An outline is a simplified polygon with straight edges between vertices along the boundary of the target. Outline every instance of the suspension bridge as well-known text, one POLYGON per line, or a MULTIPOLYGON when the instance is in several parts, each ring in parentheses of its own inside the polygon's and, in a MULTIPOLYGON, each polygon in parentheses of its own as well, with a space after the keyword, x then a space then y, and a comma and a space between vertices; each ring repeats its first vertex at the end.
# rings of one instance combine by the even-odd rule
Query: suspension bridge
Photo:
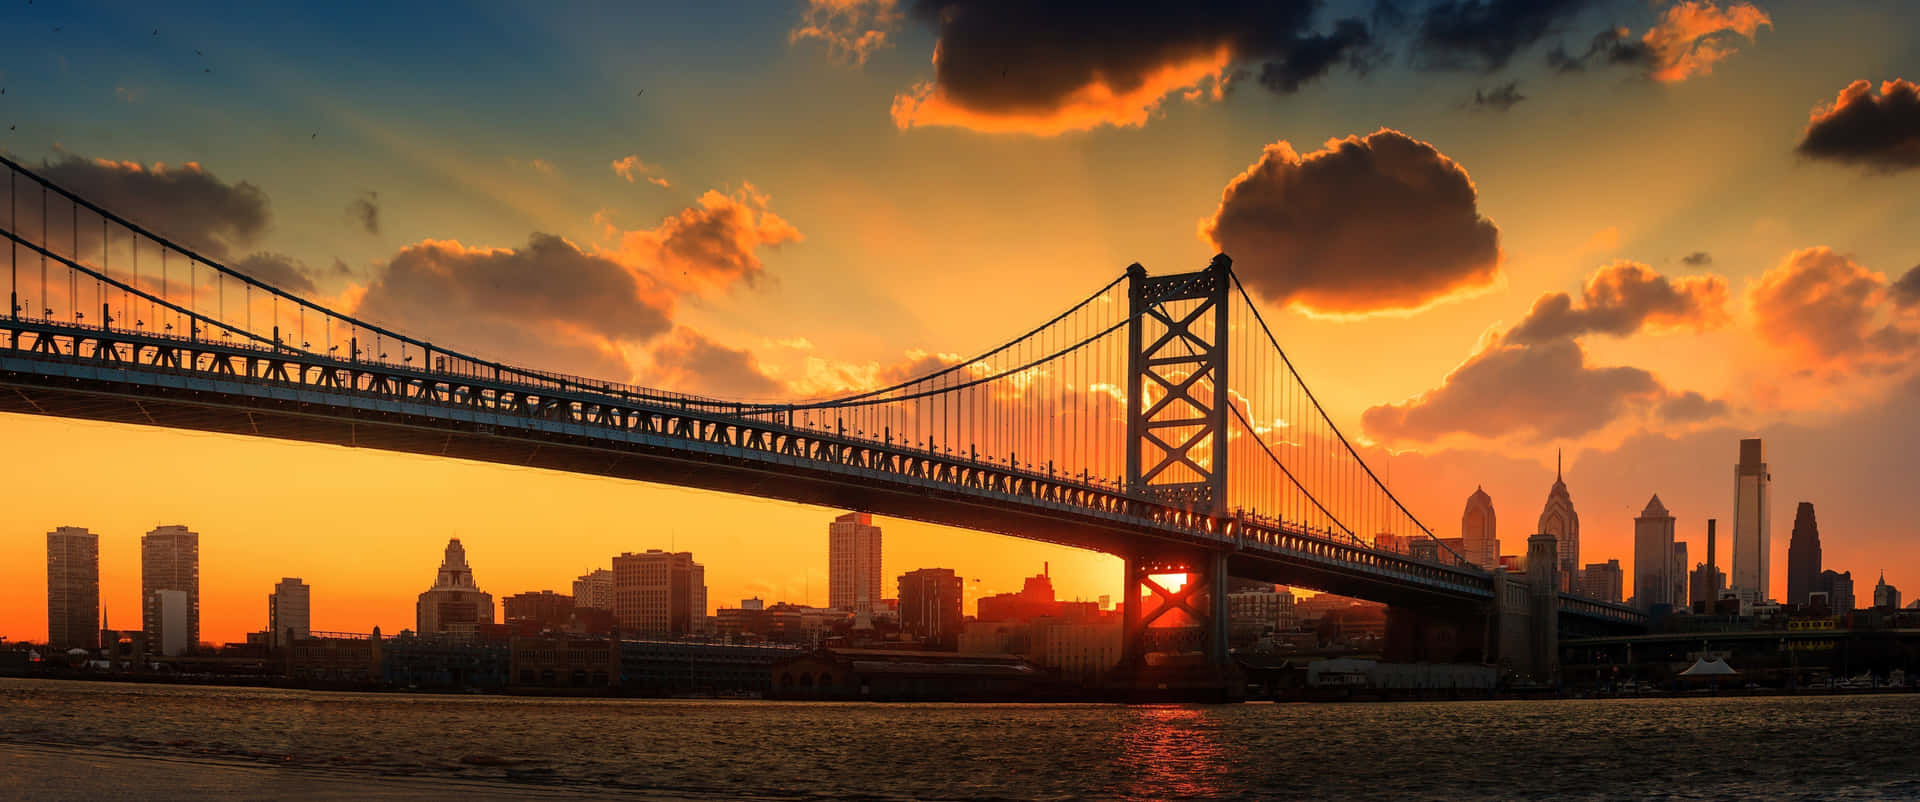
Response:
POLYGON ((888 386, 809 399, 715 399, 504 364, 400 331, 404 321, 368 322, 231 269, 1 157, 6 170, 11 311, 0 324, 0 411, 337 444, 671 484, 880 514, 1097 550, 1124 558, 1126 659, 1140 661, 1151 628, 1179 620, 1212 662, 1225 665, 1226 581, 1235 576, 1387 603, 1408 628, 1446 630, 1454 651, 1505 662, 1525 658, 1513 621, 1603 633, 1630 631, 1645 624, 1639 611, 1559 591, 1558 576, 1504 572, 1469 563, 1438 541, 1371 470, 1304 382, 1223 255, 1199 271, 1153 276, 1137 264, 1054 318, 988 351, 888 386), (1407 542, 1432 544, 1421 550, 1379 546, 1407 542), (1158 577, 1188 574, 1179 588, 1158 577))

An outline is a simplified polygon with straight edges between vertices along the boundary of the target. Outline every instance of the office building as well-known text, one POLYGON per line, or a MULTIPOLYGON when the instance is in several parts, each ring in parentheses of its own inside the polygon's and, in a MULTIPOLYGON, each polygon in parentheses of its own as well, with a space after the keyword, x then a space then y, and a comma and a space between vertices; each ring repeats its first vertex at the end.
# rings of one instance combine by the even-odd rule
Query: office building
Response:
POLYGON ((870 618, 882 597, 882 529, 872 524, 871 516, 863 513, 850 513, 839 517, 829 524, 829 607, 854 613, 860 618, 870 618))
POLYGON ((900 623, 903 631, 931 645, 951 646, 956 644, 964 620, 962 602, 963 579, 950 569, 928 568, 913 571, 898 577, 900 623))
POLYGON ((1578 586, 1579 520, 1563 477, 1558 456, 1556 462, 1556 479, 1538 522, 1536 533, 1551 535, 1555 539, 1558 558, 1558 571, 1561 590, 1572 590, 1578 586))
POLYGON ((703 566, 693 560, 690 552, 667 552, 655 549, 640 553, 624 553, 613 558, 615 624, 622 637, 660 638, 685 636, 706 631, 707 608, 703 566))
POLYGON ((1692 608, 1695 612, 1711 613, 1714 604, 1727 589, 1725 572, 1705 563, 1699 563, 1691 573, 1689 579, 1692 608))
POLYGON ((568 630, 576 604, 572 596, 555 593, 549 589, 537 592, 526 592, 505 597, 502 601, 503 622, 511 624, 523 624, 534 632, 568 630))
POLYGON ((185 632, 180 634, 186 639, 186 649, 193 649, 199 644, 200 626, 200 602, 198 564, 198 535, 180 524, 157 527, 142 538, 142 577, 143 629, 150 634, 158 632, 161 624, 156 600, 161 590, 176 590, 185 593, 184 609, 186 617, 185 632))
POLYGON ((1892 610, 1900 608, 1901 596, 1897 588, 1888 584, 1882 572, 1873 594, 1874 607, 1892 610))
POLYGON ((611 611, 614 607, 614 587, 613 572, 608 569, 596 569, 577 578, 573 583, 573 600, 576 608, 591 608, 611 611))
POLYGON ((1488 570, 1497 566, 1499 554, 1495 511, 1490 497, 1482 488, 1478 488, 1469 498, 1462 516, 1461 533, 1465 558, 1474 564, 1488 570))
POLYGON ((1269 633, 1291 631, 1297 627, 1295 600, 1291 592, 1263 582, 1256 588, 1229 592, 1227 599, 1230 642, 1237 646, 1248 646, 1269 633))
POLYGON ((1822 552, 1814 506, 1809 502, 1800 502, 1797 507, 1788 550, 1787 604, 1791 606, 1805 606, 1822 572, 1822 552))
POLYGON ((1655 493, 1639 516, 1634 519, 1635 544, 1634 555, 1634 605, 1642 610, 1652 610, 1655 606, 1672 604, 1675 566, 1675 521, 1655 493))
POLYGON ((479 588, 468 564, 463 546, 458 538, 451 538, 445 549, 444 556, 433 586, 419 595, 416 608, 417 633, 422 636, 441 634, 472 638, 479 630, 480 626, 494 624, 495 610, 492 596, 479 588))
POLYGON ((1594 563, 1586 565, 1581 573, 1581 594, 1590 598, 1617 603, 1623 601, 1624 585, 1624 570, 1617 559, 1611 559, 1604 563, 1594 563))
POLYGON ((147 600, 147 607, 156 622, 154 628, 147 631, 151 642, 158 645, 158 653, 165 656, 178 656, 186 654, 194 643, 189 595, 184 590, 162 589, 156 591, 147 600))
POLYGON ((1686 609, 1689 603, 1688 566, 1687 546, 1685 542, 1676 540, 1673 546, 1673 558, 1671 572, 1671 591, 1669 597, 1669 602, 1675 610, 1686 609))
POLYGON ((1761 439, 1753 438, 1740 440, 1740 458, 1735 467, 1736 489, 1734 520, 1734 538, 1730 577, 1732 589, 1741 599, 1750 603, 1764 602, 1769 598, 1770 506, 1770 478, 1761 439))
POLYGON ((309 638, 311 631, 311 619, 310 588, 299 578, 282 578, 269 595, 268 604, 268 621, 269 642, 280 647, 288 645, 290 641, 309 638))
POLYGON ((101 626, 99 586, 98 537, 84 528, 62 526, 47 534, 47 577, 48 644, 54 652, 62 652, 71 648, 94 649, 98 647, 101 626))
POLYGON ((1837 572, 1825 569, 1821 574, 1815 585, 1814 593, 1825 593, 1830 610, 1837 615, 1848 613, 1855 609, 1854 585, 1850 572, 1837 572))

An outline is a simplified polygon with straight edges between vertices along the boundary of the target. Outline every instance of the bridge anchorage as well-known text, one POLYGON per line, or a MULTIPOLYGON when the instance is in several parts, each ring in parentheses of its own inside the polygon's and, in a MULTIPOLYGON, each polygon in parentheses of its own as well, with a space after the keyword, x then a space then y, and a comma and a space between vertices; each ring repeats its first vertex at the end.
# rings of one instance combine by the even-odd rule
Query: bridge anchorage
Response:
POLYGON ((324 306, 208 258, 3 158, 10 312, 0 317, 0 411, 342 445, 669 484, 866 512, 1101 551, 1123 560, 1123 677, 1149 690, 1233 687, 1227 623, 1229 578, 1288 585, 1388 604, 1388 646, 1411 659, 1477 659, 1537 674, 1539 621, 1557 619, 1561 630, 1601 635, 1644 624, 1636 610, 1556 592, 1558 579, 1469 564, 1433 535, 1370 469, 1302 379, 1223 254, 1199 271, 1153 277, 1137 265, 1051 320, 1017 338, 888 386, 845 395, 799 399, 715 399, 529 368, 487 359, 324 306))

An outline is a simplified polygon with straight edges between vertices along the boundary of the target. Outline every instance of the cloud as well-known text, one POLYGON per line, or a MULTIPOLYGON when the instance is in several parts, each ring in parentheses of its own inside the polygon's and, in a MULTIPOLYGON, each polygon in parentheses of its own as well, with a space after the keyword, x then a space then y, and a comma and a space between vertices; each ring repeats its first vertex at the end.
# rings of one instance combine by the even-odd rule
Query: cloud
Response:
POLYGON ((1712 264, 1712 258, 1710 253, 1702 251, 1695 251, 1681 258, 1682 263, 1691 266, 1706 266, 1712 264))
POLYGON ((252 254, 229 266, 235 270, 286 291, 297 294, 311 294, 317 291, 315 280, 318 273, 292 257, 282 254, 262 251, 252 254))
POLYGON ((1507 111, 1527 98, 1517 90, 1517 81, 1510 81, 1487 90, 1476 89, 1471 106, 1474 110, 1507 111))
POLYGON ((1652 50, 1643 42, 1632 39, 1628 27, 1611 27, 1594 35, 1587 50, 1579 56, 1573 56, 1561 45, 1555 46, 1547 55, 1547 64, 1557 72, 1568 73, 1584 71, 1589 64, 1603 66, 1628 65, 1646 67, 1653 63, 1652 50))
POLYGON ((1275 93, 1291 93, 1339 65, 1363 63, 1372 41, 1367 25, 1358 19, 1337 20, 1328 34, 1313 31, 1315 0, 1196 0, 1175 6, 1148 0, 1117 0, 1100 4, 1002 2, 998 0, 922 0, 912 13, 937 31, 933 79, 895 96, 891 113, 897 127, 952 126, 987 132, 1052 135, 1102 126, 1143 126, 1167 96, 1177 93, 1193 99, 1222 97, 1232 76, 1246 75, 1275 93), (1259 70, 1234 69, 1234 64, 1256 64, 1259 70))
POLYGON ((890 35, 902 17, 897 8, 896 0, 808 0, 801 22, 789 32, 789 45, 806 40, 818 40, 825 44, 830 58, 839 63, 864 64, 873 52, 888 45, 890 35))
POLYGON ((1892 315, 1909 277, 1902 277, 1901 286, 1890 285, 1885 277, 1826 247, 1797 250, 1750 285, 1748 297, 1758 335, 1788 358, 1799 370, 1826 373, 1884 370, 1909 364, 1920 338, 1911 322, 1892 315))
POLYGON ((1447 375, 1440 386, 1404 402, 1371 407, 1362 414, 1362 424, 1370 437, 1397 441, 1434 441, 1450 434, 1467 434, 1490 439, 1516 435, 1533 441, 1577 437, 1599 430, 1636 406, 1662 402, 1667 392, 1649 372, 1633 367, 1597 367, 1588 365, 1583 347, 1569 338, 1533 345, 1495 341, 1447 375))
POLYGON ((396 324, 459 348, 473 349, 478 355, 584 375, 627 380, 635 373, 620 344, 625 341, 642 341, 670 331, 674 299, 651 278, 607 256, 584 252, 572 243, 551 234, 535 233, 524 246, 510 249, 468 247, 458 242, 427 240, 404 248, 374 275, 355 313, 396 324))
POLYGON ((624 263, 646 269, 666 283, 687 291, 714 292, 740 281, 751 283, 764 271, 758 251, 802 240, 804 236, 790 223, 767 209, 770 198, 748 184, 730 196, 711 189, 700 197, 698 207, 685 209, 652 229, 626 232, 620 239, 617 256, 624 263))
POLYGON ((1724 417, 1729 411, 1728 404, 1723 400, 1711 400, 1697 392, 1687 391, 1682 393, 1671 395, 1658 406, 1659 416, 1668 421, 1679 423, 1687 423, 1704 421, 1724 417))
POLYGON ((377 236, 380 232, 380 211, 377 192, 368 191, 356 198, 347 206, 346 213, 350 220, 368 234, 377 236))
POLYGON ((1535 43, 1592 4, 1591 0, 1450 0, 1430 5, 1419 22, 1414 47, 1423 67, 1441 69, 1481 69, 1492 71, 1505 66, 1517 52, 1535 43))
POLYGON ((1737 52, 1737 40, 1743 38, 1752 42, 1759 27, 1772 25, 1770 16, 1750 3, 1735 2, 1722 9, 1710 0, 1683 0, 1666 9, 1659 21, 1641 38, 1651 55, 1649 77, 1658 82, 1668 83, 1681 81, 1693 76, 1710 74, 1714 64, 1737 52))
POLYGON ((629 155, 618 160, 613 161, 610 166, 613 172, 631 183, 643 178, 650 183, 663 187, 672 187, 667 179, 658 176, 659 166, 648 164, 642 161, 635 155, 629 155))
POLYGON ((266 230, 271 219, 268 195, 250 182, 227 183, 192 161, 175 168, 158 162, 147 168, 134 161, 90 160, 71 153, 42 163, 41 174, 50 181, 212 259, 224 261, 236 250, 251 246, 266 230))
POLYGON ((1920 305, 1920 264, 1908 270, 1902 277, 1893 284, 1892 289, 1894 298, 1897 304, 1903 307, 1920 305))
POLYGON ((720 345, 688 328, 679 327, 650 350, 652 366, 646 377, 649 384, 665 389, 737 399, 765 399, 780 395, 786 387, 765 372, 750 352, 720 345))
POLYGON ((1366 136, 1329 140, 1323 149, 1299 156, 1285 140, 1267 146, 1260 159, 1226 186, 1218 210, 1199 225, 1202 239, 1235 258, 1236 270, 1246 283, 1268 299, 1319 312, 1352 314, 1420 308, 1459 292, 1487 287, 1496 280, 1501 259, 1498 228, 1479 213, 1475 188, 1466 170, 1430 145, 1388 128, 1366 136))
POLYGON ((1536 300, 1526 317, 1505 336, 1509 342, 1528 344, 1576 337, 1591 333, 1626 336, 1647 328, 1690 328, 1701 330, 1722 326, 1729 320, 1725 308, 1729 294, 1725 280, 1717 276, 1693 276, 1676 279, 1665 278, 1643 264, 1622 260, 1594 272, 1583 289, 1579 305, 1566 293, 1549 293, 1536 300))
POLYGON ((1831 105, 1815 108, 1797 150, 1802 156, 1864 167, 1873 172, 1888 173, 1920 167, 1920 85, 1900 79, 1883 82, 1876 98, 1868 81, 1858 80, 1843 89, 1831 105))

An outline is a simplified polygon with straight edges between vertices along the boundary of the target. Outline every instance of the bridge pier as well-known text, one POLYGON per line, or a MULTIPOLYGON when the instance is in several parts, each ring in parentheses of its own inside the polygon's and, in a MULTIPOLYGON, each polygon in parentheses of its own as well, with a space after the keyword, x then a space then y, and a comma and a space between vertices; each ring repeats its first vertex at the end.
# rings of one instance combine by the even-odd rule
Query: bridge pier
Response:
POLYGON ((1236 701, 1244 697, 1244 683, 1229 651, 1227 598, 1228 590, 1227 552, 1215 551, 1181 556, 1133 556, 1125 557, 1121 606, 1123 623, 1119 690, 1127 699, 1142 701, 1236 701))

